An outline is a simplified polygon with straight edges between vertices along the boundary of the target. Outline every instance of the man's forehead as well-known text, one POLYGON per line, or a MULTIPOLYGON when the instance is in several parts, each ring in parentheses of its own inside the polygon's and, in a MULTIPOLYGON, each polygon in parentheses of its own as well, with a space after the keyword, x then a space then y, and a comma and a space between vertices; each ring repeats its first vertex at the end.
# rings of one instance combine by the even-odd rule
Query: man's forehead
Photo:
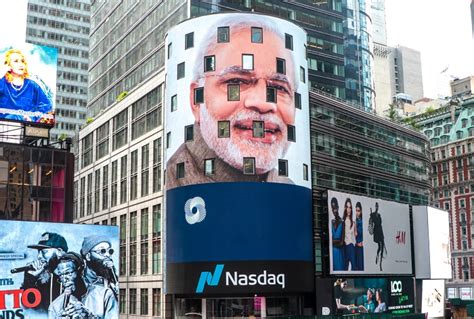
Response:
POLYGON ((58 272, 59 271, 67 269, 75 268, 75 266, 74 262, 70 261, 66 261, 59 263, 59 265, 57 267, 58 272))
POLYGON ((101 242, 99 243, 95 246, 94 247, 95 249, 100 248, 106 248, 110 247, 110 244, 107 242, 101 242))

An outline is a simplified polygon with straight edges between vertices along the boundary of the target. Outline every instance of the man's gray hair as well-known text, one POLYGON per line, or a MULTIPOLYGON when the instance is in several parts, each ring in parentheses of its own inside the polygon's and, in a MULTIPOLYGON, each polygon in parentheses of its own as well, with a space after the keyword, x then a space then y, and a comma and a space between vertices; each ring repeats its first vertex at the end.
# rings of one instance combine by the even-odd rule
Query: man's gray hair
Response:
POLYGON ((281 31, 274 18, 267 16, 258 14, 246 13, 239 14, 237 13, 232 13, 230 14, 216 14, 212 15, 213 24, 208 29, 205 36, 202 40, 198 49, 194 65, 192 81, 197 82, 202 76, 204 72, 204 58, 211 49, 217 45, 217 33, 218 27, 229 27, 229 40, 232 41, 232 34, 251 27, 261 28, 265 31, 271 33, 279 38, 283 41, 285 40, 284 34, 281 31))

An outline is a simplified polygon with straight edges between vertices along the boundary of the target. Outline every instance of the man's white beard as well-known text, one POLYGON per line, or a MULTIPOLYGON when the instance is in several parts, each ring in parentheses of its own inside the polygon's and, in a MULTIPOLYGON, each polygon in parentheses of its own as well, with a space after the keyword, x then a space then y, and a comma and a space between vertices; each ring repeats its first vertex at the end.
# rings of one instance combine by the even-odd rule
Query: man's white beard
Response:
POLYGON ((256 169, 257 174, 262 174, 271 170, 277 166, 278 160, 284 157, 289 146, 287 139, 287 126, 279 117, 273 114, 262 114, 252 110, 245 110, 233 114, 230 118, 226 119, 230 122, 230 138, 217 138, 218 128, 218 120, 209 113, 205 104, 201 104, 200 109, 200 127, 203 138, 207 145, 223 160, 230 165, 239 170, 243 170, 243 157, 255 157, 256 169), (257 121, 272 122, 278 124, 281 131, 282 137, 281 141, 276 140, 274 143, 264 143, 253 140, 243 139, 238 134, 232 134, 232 128, 235 121, 249 119, 253 121, 257 121))

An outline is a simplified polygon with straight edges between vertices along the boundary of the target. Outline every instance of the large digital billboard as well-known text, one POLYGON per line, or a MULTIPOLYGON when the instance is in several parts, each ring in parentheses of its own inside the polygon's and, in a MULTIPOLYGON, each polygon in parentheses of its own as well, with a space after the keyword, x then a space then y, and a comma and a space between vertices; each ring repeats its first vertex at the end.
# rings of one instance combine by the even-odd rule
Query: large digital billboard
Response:
POLYGON ((166 189, 166 294, 210 294, 307 292, 312 290, 313 266, 309 122, 307 63, 305 57, 306 34, 303 29, 285 20, 257 14, 227 13, 207 16, 188 20, 171 29, 166 37, 166 189))
POLYGON ((427 318, 444 318, 445 294, 445 280, 422 280, 422 302, 421 311, 428 314, 427 318))
POLYGON ((168 212, 166 225, 167 229, 166 246, 167 252, 166 293, 183 294, 244 293, 250 291, 254 293, 271 292, 300 292, 311 291, 313 287, 312 280, 314 273, 312 241, 312 220, 309 211, 311 207, 311 190, 301 187, 275 183, 269 183, 263 189, 259 183, 211 183, 175 188, 167 192, 167 206, 168 212))
POLYGON ((412 277, 391 277, 389 278, 368 278, 336 279, 333 284, 333 294, 334 302, 333 313, 340 314, 388 313, 399 314, 412 313, 415 311, 414 306, 414 281, 412 277))
POLYGON ((81 225, 54 223, 14 221, 2 221, 0 231, 0 317, 9 319, 34 318, 118 318, 118 254, 113 252, 118 252, 118 227, 114 226, 81 225))
POLYGON ((54 126, 54 112, 56 91, 57 49, 28 43, 15 46, 7 45, 0 45, 1 66, 0 73, 0 120, 24 122, 31 124, 50 126, 54 126))
POLYGON ((235 14, 219 14, 188 20, 171 29, 167 35, 166 90, 166 189, 192 184, 218 182, 277 182, 311 187, 310 168, 310 147, 307 66, 305 55, 306 34, 303 29, 287 21, 262 15, 233 13, 235 14))
POLYGON ((372 198, 328 190, 328 215, 330 266, 330 273, 335 274, 412 274, 411 243, 409 209, 409 205, 372 198))
POLYGON ((425 206, 413 206, 414 253, 415 259, 415 274, 418 279, 448 279, 452 278, 451 258, 449 229, 449 212, 437 208, 425 206))

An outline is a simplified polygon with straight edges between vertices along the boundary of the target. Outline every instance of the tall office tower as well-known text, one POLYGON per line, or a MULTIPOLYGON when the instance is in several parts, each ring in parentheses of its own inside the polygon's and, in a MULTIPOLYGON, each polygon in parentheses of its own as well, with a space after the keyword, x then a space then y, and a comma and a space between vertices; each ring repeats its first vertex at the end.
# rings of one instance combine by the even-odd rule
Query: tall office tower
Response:
POLYGON ((473 256, 474 248, 474 118, 474 98, 470 97, 462 100, 455 99, 433 112, 418 115, 413 118, 420 126, 422 131, 430 140, 430 149, 432 164, 430 176, 432 182, 431 203, 435 206, 450 212, 450 225, 452 260, 452 279, 446 282, 448 298, 474 299, 474 260, 473 256))
POLYGON ((471 18, 472 34, 473 39, 474 37, 474 0, 472 0, 470 6, 471 14, 471 18))
POLYGON ((204 0, 191 0, 191 16, 194 17, 205 14, 229 11, 249 11, 274 15, 291 21, 303 27, 307 33, 308 65, 310 86, 321 90, 352 103, 357 107, 367 111, 374 111, 375 97, 373 80, 372 23, 370 17, 370 1, 350 0, 346 1, 338 0, 305 0, 297 1, 249 0, 243 1, 221 0, 216 1, 204 0))
POLYGON ((89 43, 90 17, 90 0, 67 1, 63 0, 52 1, 46 0, 28 0, 26 42, 57 48, 58 54, 56 110, 56 126, 50 131, 52 141, 65 137, 73 137, 86 121, 89 43))
POLYGON ((371 11, 373 30, 372 34, 373 36, 373 40, 374 44, 376 43, 384 45, 388 44, 387 43, 387 31, 386 27, 385 6, 385 0, 372 0, 371 11))

